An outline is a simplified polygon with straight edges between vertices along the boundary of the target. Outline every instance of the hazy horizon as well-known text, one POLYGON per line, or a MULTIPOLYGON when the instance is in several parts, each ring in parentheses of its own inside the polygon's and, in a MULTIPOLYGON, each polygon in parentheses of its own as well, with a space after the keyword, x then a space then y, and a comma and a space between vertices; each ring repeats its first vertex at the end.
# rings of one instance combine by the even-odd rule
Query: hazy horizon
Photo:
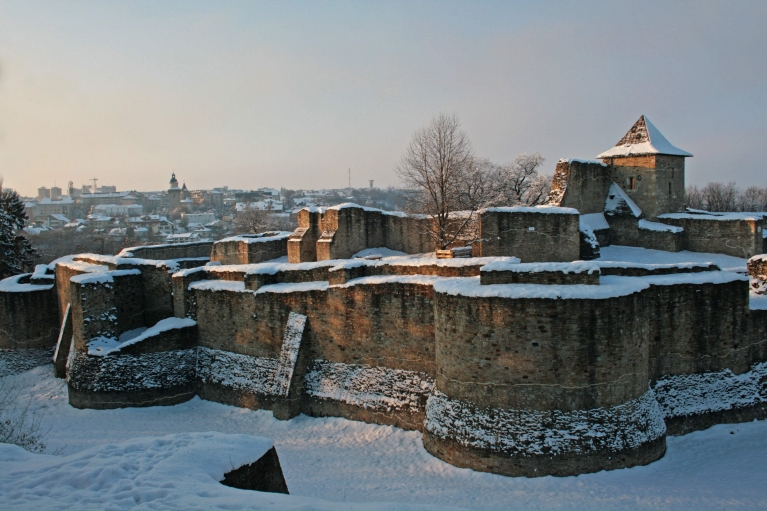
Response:
POLYGON ((767 40, 763 26, 767 2, 674 2, 618 3, 604 2, 397 2, 375 3, 329 2, 256 3, 252 2, 0 2, 0 169, 5 185, 34 196, 39 186, 88 184, 90 177, 120 189, 156 190, 165 188, 172 171, 191 189, 219 187, 344 188, 350 168, 354 187, 397 185, 394 167, 413 133, 441 111, 457 115, 480 156, 502 163, 523 152, 541 152, 546 158, 543 171, 550 174, 559 158, 592 158, 615 144, 641 115, 646 115, 673 144, 695 155, 687 160, 688 184, 736 181, 740 186, 767 185, 759 148, 767 136, 765 87, 767 40))

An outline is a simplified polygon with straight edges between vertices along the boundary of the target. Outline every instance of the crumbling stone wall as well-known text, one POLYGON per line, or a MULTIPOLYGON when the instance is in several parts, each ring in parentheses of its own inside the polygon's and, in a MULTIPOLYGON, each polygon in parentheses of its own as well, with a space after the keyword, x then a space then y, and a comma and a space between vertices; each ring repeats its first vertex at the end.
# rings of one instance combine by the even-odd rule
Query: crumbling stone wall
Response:
POLYGON ((550 205, 577 209, 582 214, 602 213, 605 199, 611 182, 609 168, 601 162, 572 159, 570 160, 560 160, 557 164, 552 183, 552 190, 547 201, 550 205))
POLYGON ((350 203, 321 210, 305 209, 298 214, 298 227, 289 238, 288 245, 288 258, 290 263, 308 262, 349 258, 356 253, 368 248, 386 247, 390 249, 410 253, 422 253, 434 250, 434 244, 427 234, 429 218, 411 217, 397 212, 386 212, 371 208, 364 208, 350 203))
POLYGON ((297 219, 298 225, 297 229, 293 232, 288 240, 288 261, 291 263, 312 262, 317 261, 317 256, 316 243, 322 233, 322 212, 314 208, 305 208, 299 211, 297 219))
POLYGON ((548 210, 541 208, 541 212, 534 211, 536 208, 493 208, 480 212, 480 253, 481 257, 502 256, 512 256, 520 258, 524 262, 562 262, 579 260, 580 251, 579 215, 577 210, 566 208, 552 208, 548 210))

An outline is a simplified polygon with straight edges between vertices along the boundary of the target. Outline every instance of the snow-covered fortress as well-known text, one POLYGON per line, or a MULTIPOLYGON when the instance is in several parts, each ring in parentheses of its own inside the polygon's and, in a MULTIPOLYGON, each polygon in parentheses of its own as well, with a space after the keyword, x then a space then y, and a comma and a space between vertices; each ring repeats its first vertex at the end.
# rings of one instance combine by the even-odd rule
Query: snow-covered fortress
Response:
POLYGON ((427 251, 418 219, 352 205, 302 211, 296 232, 237 237, 210 244, 139 247, 114 256, 77 254, 0 283, 0 362, 6 371, 53 360, 56 373, 68 381, 70 404, 84 409, 175 404, 195 397, 272 412, 284 420, 299 415, 336 416, 422 431, 425 449, 453 465, 508 475, 567 475, 649 463, 664 455, 666 434, 680 434, 717 423, 744 421, 767 416, 767 310, 759 293, 767 288, 767 258, 764 253, 764 214, 709 214, 684 211, 684 152, 671 145, 647 119, 641 118, 617 146, 599 156, 602 161, 561 160, 548 207, 498 208, 480 212, 481 239, 470 258, 440 259, 424 256, 352 257, 386 248, 412 254, 427 251), (748 260, 748 273, 703 262, 652 264, 598 259, 600 249, 611 244, 728 254, 748 260))

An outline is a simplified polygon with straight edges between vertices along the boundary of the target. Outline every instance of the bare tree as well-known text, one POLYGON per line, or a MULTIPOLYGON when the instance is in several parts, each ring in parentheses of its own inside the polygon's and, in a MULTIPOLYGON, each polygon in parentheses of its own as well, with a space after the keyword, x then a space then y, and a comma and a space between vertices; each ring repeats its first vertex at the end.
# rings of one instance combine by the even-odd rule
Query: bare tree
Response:
POLYGON ((706 208, 705 200, 701 191, 697 186, 688 186, 686 190, 686 207, 693 209, 702 210, 706 208))
POLYGON ((494 186, 496 195, 493 201, 495 205, 511 206, 522 205, 534 206, 545 202, 551 188, 551 177, 540 174, 539 169, 544 161, 543 156, 538 153, 523 153, 518 156, 510 163, 496 167, 494 175, 494 186))
POLYGON ((445 249, 463 236, 472 224, 472 218, 478 209, 486 205, 489 189, 486 170, 487 162, 475 157, 471 144, 465 132, 461 130, 459 121, 453 116, 441 114, 434 118, 428 126, 417 131, 413 136, 411 142, 396 168, 396 172, 408 193, 407 212, 428 215, 432 220, 427 233, 433 240, 437 249, 445 249))
POLYGON ((749 212, 760 212, 767 211, 767 187, 763 188, 755 186, 750 186, 741 192, 738 198, 739 208, 740 211, 749 212))
POLYGON ((734 182, 725 184, 719 183, 708 183, 701 191, 708 211, 717 212, 735 211, 737 208, 737 202, 738 190, 734 182))
POLYGON ((269 216, 272 211, 259 209, 246 204, 245 210, 237 212, 233 221, 233 230, 234 234, 256 234, 271 229, 269 216))

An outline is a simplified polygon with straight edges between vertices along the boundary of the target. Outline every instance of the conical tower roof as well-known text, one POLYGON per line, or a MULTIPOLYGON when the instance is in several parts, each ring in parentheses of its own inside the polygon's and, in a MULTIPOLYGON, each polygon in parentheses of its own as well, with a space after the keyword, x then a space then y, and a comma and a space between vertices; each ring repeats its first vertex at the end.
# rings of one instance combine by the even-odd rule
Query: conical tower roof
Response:
POLYGON ((639 119, 617 144, 613 147, 597 156, 597 158, 607 158, 658 154, 691 157, 693 155, 672 145, 662 134, 649 120, 646 116, 642 115, 639 119))

